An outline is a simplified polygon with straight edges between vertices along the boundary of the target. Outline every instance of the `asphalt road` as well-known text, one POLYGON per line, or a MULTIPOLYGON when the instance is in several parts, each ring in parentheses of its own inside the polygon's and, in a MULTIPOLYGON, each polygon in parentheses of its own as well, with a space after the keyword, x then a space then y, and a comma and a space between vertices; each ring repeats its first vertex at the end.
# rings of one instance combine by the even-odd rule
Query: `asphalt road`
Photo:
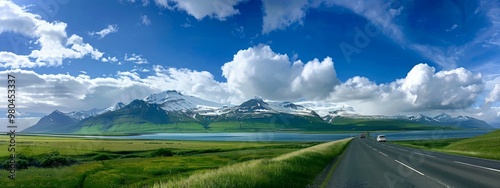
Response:
POLYGON ((333 173, 332 177, 329 181, 327 187, 393 187, 423 187, 427 188, 440 187, 462 187, 473 188, 500 187, 500 161, 475 158, 431 152, 397 145, 389 143, 380 143, 370 139, 365 139, 355 138, 345 152, 333 173))

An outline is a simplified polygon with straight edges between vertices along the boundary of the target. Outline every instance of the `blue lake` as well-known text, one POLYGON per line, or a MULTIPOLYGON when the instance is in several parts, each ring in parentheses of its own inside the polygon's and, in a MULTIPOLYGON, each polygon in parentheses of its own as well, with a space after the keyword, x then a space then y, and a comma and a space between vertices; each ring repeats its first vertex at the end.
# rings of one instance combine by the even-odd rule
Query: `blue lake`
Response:
MULTIPOLYGON (((127 136, 75 136, 73 137, 94 138, 123 139, 135 139, 158 140, 185 140, 208 141, 243 141, 256 142, 279 141, 302 141, 306 142, 313 141, 328 141, 337 140, 345 138, 359 136, 359 133, 343 133, 321 134, 289 133, 261 132, 257 133, 165 133, 147 134, 127 136)), ((372 132, 370 136, 375 137, 381 134, 386 135, 387 141, 406 140, 422 140, 437 139, 460 138, 468 138, 488 133, 493 130, 461 130, 447 131, 435 130, 433 131, 415 131, 393 132, 372 132)))

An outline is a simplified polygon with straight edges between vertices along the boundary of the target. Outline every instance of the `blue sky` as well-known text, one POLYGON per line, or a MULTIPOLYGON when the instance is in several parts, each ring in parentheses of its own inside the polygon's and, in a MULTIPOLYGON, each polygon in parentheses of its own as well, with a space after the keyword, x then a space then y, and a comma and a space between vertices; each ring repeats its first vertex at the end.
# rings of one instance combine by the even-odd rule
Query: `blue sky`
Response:
POLYGON ((21 111, 42 113, 57 109, 65 111, 109 106, 118 101, 128 102, 134 98, 142 98, 149 93, 172 89, 217 102, 237 104, 253 96, 259 96, 272 100, 310 100, 351 105, 361 113, 374 114, 425 113, 433 114, 443 112, 469 115, 500 122, 499 96, 500 92, 500 34, 499 1, 476 0, 411 1, 301 0, 286 1, 256 0, 210 0, 201 2, 192 0, 136 0, 82 1, 78 0, 20 1, 15 0, 0 3, 6 17, 0 27, 0 72, 23 75, 26 82, 40 83, 18 86, 25 89, 26 103, 21 111), (388 109, 380 108, 380 104, 388 104, 388 109))

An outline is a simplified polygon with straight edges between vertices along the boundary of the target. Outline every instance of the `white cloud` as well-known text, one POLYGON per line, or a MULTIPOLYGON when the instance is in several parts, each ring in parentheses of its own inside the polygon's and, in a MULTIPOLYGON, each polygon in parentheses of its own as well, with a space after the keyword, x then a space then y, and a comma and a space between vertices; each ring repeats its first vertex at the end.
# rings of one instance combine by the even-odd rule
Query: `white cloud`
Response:
POLYGON ((16 68, 25 67, 29 67, 29 68, 37 66, 37 65, 40 66, 41 64, 42 63, 38 64, 36 62, 32 62, 29 57, 30 56, 22 55, 18 55, 12 52, 0 51, 0 67, 5 67, 3 68, 9 67, 16 68))
MULTIPOLYGON (((153 92, 158 92, 159 90, 147 84, 147 80, 142 80, 133 73, 122 72, 118 72, 116 77, 91 78, 84 74, 73 76, 65 74, 40 74, 33 71, 19 70, 12 70, 8 71, 0 71, 1 78, 4 82, 7 74, 15 74, 17 83, 16 87, 23 91, 18 93, 16 97, 21 98, 15 105, 22 111, 48 113, 53 110, 58 109, 64 111, 68 111, 95 108, 93 107, 102 108, 107 107, 117 102, 129 102, 134 99, 142 98, 153 92)), ((0 88, 5 89, 5 85, 0 88)))
POLYGON ((143 58, 142 55, 137 55, 134 53, 129 56, 127 55, 129 54, 125 54, 124 60, 126 61, 130 61, 136 64, 148 64, 148 63, 147 59, 143 58))
POLYGON ((383 114, 392 115, 404 112, 424 112, 444 110, 454 111, 455 110, 464 110, 469 108, 479 99, 479 95, 484 91, 484 83, 480 74, 475 74, 463 68, 459 68, 446 71, 435 72, 435 68, 431 67, 426 64, 418 64, 411 69, 405 78, 399 79, 387 84, 377 84, 363 77, 354 77, 336 87, 329 100, 336 102, 344 102, 351 105, 357 110, 363 113, 372 114, 383 114))
POLYGON ((296 23, 302 24, 302 20, 306 15, 305 11, 307 10, 308 6, 308 0, 295 0, 291 1, 285 0, 262 0, 263 4, 264 15, 263 20, 263 26, 262 33, 268 33, 274 30, 280 29, 284 29, 292 24, 298 22, 296 23))
POLYGON ((98 59, 104 54, 87 43, 84 43, 82 38, 77 35, 71 35, 68 39, 66 31, 67 24, 63 22, 48 22, 44 20, 38 15, 27 12, 26 8, 21 7, 10 1, 0 1, 0 18, 0 34, 4 32, 11 32, 35 39, 34 44, 38 45, 40 49, 35 49, 28 55, 20 55, 12 52, 0 51, 0 67, 22 68, 25 67, 31 68, 39 66, 58 66, 62 64, 63 59, 69 58, 74 59, 82 58, 88 54, 94 59, 98 59))
POLYGON ((87 33, 91 36, 99 35, 99 39, 101 39, 108 35, 112 33, 114 33, 118 32, 118 26, 115 24, 111 25, 109 25, 105 28, 99 31, 95 32, 96 31, 87 33))
POLYGON ((142 23, 147 26, 151 24, 151 20, 149 19, 147 15, 143 15, 142 17, 141 15, 142 23))
POLYGON ((170 9, 176 9, 186 11, 190 15, 194 17, 199 20, 201 20, 206 17, 216 18, 220 20, 225 20, 226 18, 239 13, 239 11, 233 7, 246 0, 205 0, 201 1, 197 0, 155 0, 156 4, 159 6, 170 9))
POLYGON ((118 60, 115 56, 113 57, 108 56, 106 59, 106 57, 102 57, 101 60, 103 62, 112 62, 113 63, 118 62, 118 60))
POLYGON ((419 108, 440 109, 461 109, 469 107, 475 102, 478 96, 483 90, 484 85, 480 74, 475 74, 463 68, 459 68, 447 71, 441 71, 436 73, 434 68, 424 64, 418 64, 408 74, 406 78, 402 82, 400 90, 406 93, 406 101, 414 105, 419 108))
POLYGON ((485 99, 485 104, 490 104, 496 102, 500 102, 500 84, 495 84, 494 88, 493 88, 489 94, 485 99))
POLYGON ((150 1, 148 0, 142 0, 142 5, 144 6, 148 6, 150 3, 150 1))
POLYGON ((115 57, 110 57, 112 58, 107 58, 112 62, 118 62, 118 59, 115 57))
POLYGON ((332 59, 328 57, 321 61, 315 59, 305 64, 300 61, 291 62, 287 55, 278 54, 273 52, 269 46, 262 45, 244 50, 240 50, 234 57, 232 61, 227 63, 222 66, 223 75, 227 80, 228 89, 236 94, 243 99, 247 99, 255 96, 259 96, 273 100, 296 100, 301 98, 318 99, 325 98, 333 90, 333 86, 340 83, 336 77, 336 73, 333 64, 332 59))

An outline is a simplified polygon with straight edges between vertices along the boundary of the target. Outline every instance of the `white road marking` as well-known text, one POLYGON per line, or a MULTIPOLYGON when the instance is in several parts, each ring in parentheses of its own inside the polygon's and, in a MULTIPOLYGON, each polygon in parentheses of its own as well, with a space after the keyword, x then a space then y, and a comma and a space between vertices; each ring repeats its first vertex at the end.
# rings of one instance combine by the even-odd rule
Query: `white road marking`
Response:
POLYGON ((416 154, 423 155, 428 157, 435 158, 437 157, 430 155, 417 152, 414 153, 416 154))
POLYGON ((396 162, 414 171, 423 176, 425 176, 425 175, 417 170, 416 170, 409 166, 397 160, 395 160, 396 162))
POLYGON ((408 150, 403 149, 399 148, 395 148, 399 150, 408 152, 408 150))
POLYGON ((453 161, 456 163, 457 163, 461 164, 475 167, 489 170, 497 172, 500 172, 500 170, 492 168, 480 166, 466 163, 457 161, 453 161))
POLYGON ((386 146, 393 149, 395 149, 395 148, 391 146, 386 146))
POLYGON ((379 153, 381 154, 387 157, 389 156, 385 154, 386 153, 380 152, 379 153))

